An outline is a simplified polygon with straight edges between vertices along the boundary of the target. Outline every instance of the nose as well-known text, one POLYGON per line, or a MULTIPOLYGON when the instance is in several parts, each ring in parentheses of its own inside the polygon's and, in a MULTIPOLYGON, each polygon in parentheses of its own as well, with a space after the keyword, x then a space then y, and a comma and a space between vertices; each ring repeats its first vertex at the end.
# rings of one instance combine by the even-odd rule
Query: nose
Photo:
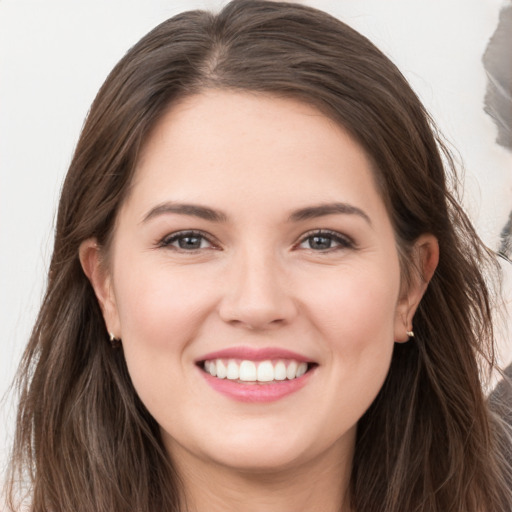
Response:
POLYGON ((266 257, 260 253, 242 254, 230 266, 229 278, 225 282, 223 287, 225 291, 219 307, 219 314, 222 320, 232 325, 252 330, 266 330, 289 324, 297 314, 297 305, 293 297, 292 288, 284 270, 278 263, 275 257, 266 257))

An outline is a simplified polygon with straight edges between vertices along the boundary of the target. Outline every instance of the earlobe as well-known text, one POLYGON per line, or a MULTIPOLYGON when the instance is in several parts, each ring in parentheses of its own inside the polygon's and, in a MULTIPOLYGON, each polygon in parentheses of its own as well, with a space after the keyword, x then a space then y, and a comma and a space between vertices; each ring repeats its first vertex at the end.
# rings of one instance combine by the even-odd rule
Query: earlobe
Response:
POLYGON ((411 277, 407 287, 398 303, 395 320, 395 342, 405 342, 414 336, 413 319, 415 313, 427 288, 429 283, 433 276, 439 260, 439 247, 437 239, 433 234, 424 234, 417 239, 411 252, 412 261, 409 262, 411 270, 411 277))
POLYGON ((120 337, 120 327, 116 303, 111 281, 111 275, 102 263, 102 255, 96 239, 87 239, 80 245, 79 252, 79 257, 83 271, 89 280, 93 288, 103 314, 107 332, 112 333, 117 337, 120 337))

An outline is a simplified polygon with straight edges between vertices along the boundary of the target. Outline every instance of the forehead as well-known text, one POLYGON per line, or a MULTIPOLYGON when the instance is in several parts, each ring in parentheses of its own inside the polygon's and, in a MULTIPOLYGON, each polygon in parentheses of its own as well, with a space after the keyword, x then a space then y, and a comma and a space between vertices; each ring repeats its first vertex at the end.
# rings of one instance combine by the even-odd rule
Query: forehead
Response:
POLYGON ((365 203, 371 199, 380 200, 374 180, 371 163, 364 150, 344 129, 312 106, 296 100, 254 93, 211 90, 185 99, 175 104, 165 113, 148 138, 141 154, 132 185, 132 196, 145 205, 170 199, 207 202, 211 200, 231 205, 243 197, 245 206, 251 204, 251 200, 258 204, 277 205, 302 202, 308 203, 347 200, 365 203))

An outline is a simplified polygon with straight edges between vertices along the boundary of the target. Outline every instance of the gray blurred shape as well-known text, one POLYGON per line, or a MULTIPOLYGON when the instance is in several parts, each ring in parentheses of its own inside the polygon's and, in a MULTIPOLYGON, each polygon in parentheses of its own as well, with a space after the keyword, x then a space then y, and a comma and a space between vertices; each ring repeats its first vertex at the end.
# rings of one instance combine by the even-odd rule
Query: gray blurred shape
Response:
POLYGON ((487 73, 489 81, 484 102, 484 109, 494 120, 498 128, 497 143, 512 150, 512 3, 501 9, 498 25, 490 40, 483 57, 483 63, 487 73))

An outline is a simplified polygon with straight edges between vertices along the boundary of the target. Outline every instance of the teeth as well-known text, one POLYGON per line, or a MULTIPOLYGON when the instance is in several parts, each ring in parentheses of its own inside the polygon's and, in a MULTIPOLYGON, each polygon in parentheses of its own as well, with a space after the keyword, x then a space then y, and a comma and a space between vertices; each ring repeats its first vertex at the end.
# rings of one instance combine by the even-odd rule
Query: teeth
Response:
POLYGON ((227 377, 227 369, 222 360, 218 360, 216 366, 217 374, 216 376, 221 379, 223 379, 227 377))
POLYGON ((258 365, 257 374, 257 380, 261 382, 269 382, 275 379, 275 373, 274 368, 271 361, 263 361, 258 365))
POLYGON ((298 363, 295 361, 293 361, 288 365, 286 373, 287 378, 291 380, 292 379, 296 377, 297 367, 298 369, 298 363))
POLYGON ((246 360, 237 360, 231 359, 227 360, 217 359, 204 362, 204 370, 211 375, 220 379, 237 380, 248 382, 266 382, 290 380, 300 377, 305 374, 308 368, 307 363, 290 360, 285 361, 281 360, 274 361, 268 360, 257 362, 246 360))
POLYGON ((274 376, 275 380, 281 381, 286 379, 287 377, 287 370, 285 364, 281 361, 279 361, 276 365, 274 369, 274 376))
POLYGON ((243 381, 257 381, 257 374, 256 365, 251 361, 245 360, 240 363, 239 379, 243 381))
POLYGON ((299 364, 296 375, 297 378, 305 374, 307 370, 307 364, 303 362, 299 364))
MULTIPOLYGON (((232 380, 238 380, 239 378, 239 365, 234 361, 230 360, 228 363, 227 370, 227 379, 232 380)), ((216 365, 216 361, 210 361, 211 366, 212 364, 216 365)))

